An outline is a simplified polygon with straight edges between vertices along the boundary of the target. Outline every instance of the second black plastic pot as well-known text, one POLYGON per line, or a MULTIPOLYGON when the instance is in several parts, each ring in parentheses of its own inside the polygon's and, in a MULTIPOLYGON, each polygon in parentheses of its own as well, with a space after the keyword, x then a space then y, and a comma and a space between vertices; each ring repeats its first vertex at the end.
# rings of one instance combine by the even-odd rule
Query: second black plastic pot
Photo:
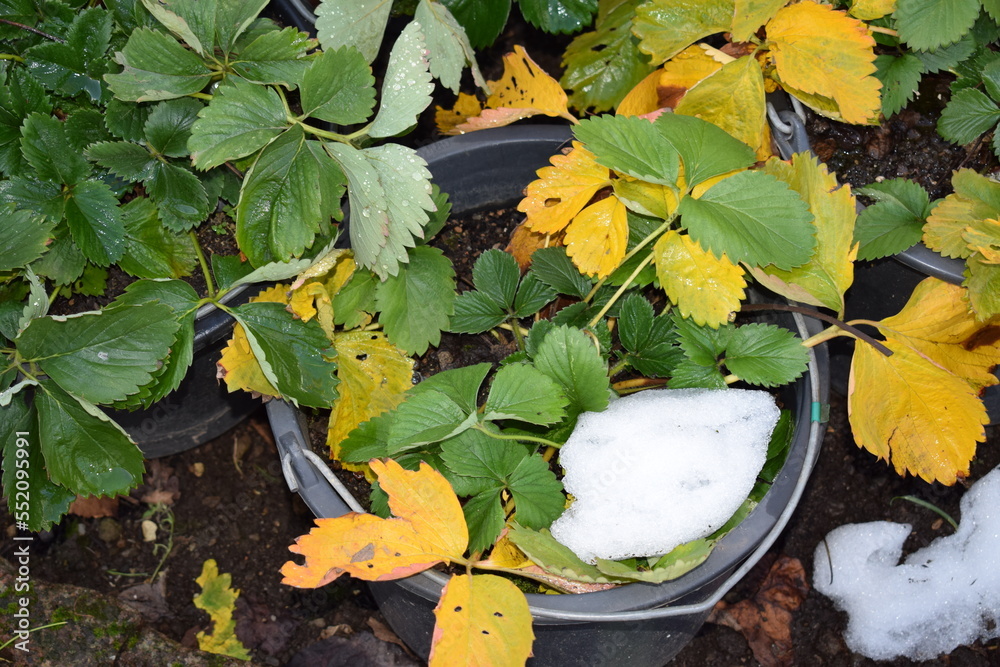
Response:
MULTIPOLYGON (((766 497, 740 525, 721 540, 705 563, 676 580, 657 585, 637 583, 601 592, 573 595, 527 595, 534 618, 535 645, 531 665, 573 666, 622 665, 657 667, 666 663, 690 641, 718 600, 745 575, 778 536, 793 511, 817 457, 822 436, 822 409, 827 399, 827 363, 824 349, 813 352, 807 374, 786 389, 781 401, 795 413, 795 437, 786 463, 766 497)), ((450 195, 454 213, 512 204, 553 154, 568 143, 569 133, 565 127, 527 127, 488 130, 442 141, 420 149, 438 185, 450 195)), ((302 416, 286 403, 271 401, 268 411, 286 478, 293 491, 297 491, 318 517, 334 517, 359 508, 321 458, 311 451, 302 416)), ((371 584, 371 589, 382 612, 396 633, 420 655, 428 655, 434 624, 433 611, 446 577, 432 570, 400 581, 371 584)), ((781 321, 805 338, 819 328, 790 315, 781 321)))

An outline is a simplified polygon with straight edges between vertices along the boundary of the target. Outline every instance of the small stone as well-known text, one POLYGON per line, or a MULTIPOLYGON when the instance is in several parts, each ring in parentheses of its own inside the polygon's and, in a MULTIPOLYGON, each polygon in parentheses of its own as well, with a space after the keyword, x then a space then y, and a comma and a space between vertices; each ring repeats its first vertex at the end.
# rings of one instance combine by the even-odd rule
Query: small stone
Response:
POLYGON ((195 462, 189 466, 189 471, 197 477, 199 478, 203 476, 205 469, 204 463, 199 462, 195 462))
POLYGON ((118 521, 109 517, 100 520, 98 524, 98 536, 104 543, 116 543, 120 541, 122 534, 122 526, 118 521))
POLYGON ((141 528, 144 542, 152 542, 156 540, 158 528, 156 523, 148 519, 141 522, 141 528))

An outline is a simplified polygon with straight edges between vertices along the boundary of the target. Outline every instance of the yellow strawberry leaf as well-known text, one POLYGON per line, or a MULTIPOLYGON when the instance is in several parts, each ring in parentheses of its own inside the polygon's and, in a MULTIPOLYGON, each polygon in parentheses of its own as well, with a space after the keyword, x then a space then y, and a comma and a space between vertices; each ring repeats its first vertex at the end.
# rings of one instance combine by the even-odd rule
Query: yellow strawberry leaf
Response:
POLYGON ((751 57, 743 57, 725 65, 716 73, 704 79, 689 90, 676 106, 675 113, 696 117, 715 124, 756 150, 764 146, 766 119, 765 95, 763 75, 756 60, 751 57))
POLYGON ((965 289, 934 278, 927 278, 917 285, 903 309, 896 315, 883 319, 879 324, 879 330, 885 335, 901 342, 967 382, 976 392, 999 382, 990 370, 1000 362, 1000 322, 977 322, 964 297, 965 289))
POLYGON ((456 575, 450 579, 434 612, 436 621, 428 663, 430 667, 521 667, 532 654, 531 648, 534 638, 531 615, 525 595, 510 581, 499 576, 482 574, 478 575, 456 575))
POLYGON ((463 123, 469 118, 479 115, 484 110, 476 95, 459 92, 453 108, 449 110, 439 106, 435 106, 435 123, 441 133, 447 135, 459 134, 462 133, 454 128, 463 123))
POLYGON ((803 198, 814 216, 817 233, 817 245, 812 258, 808 263, 790 270, 781 270, 772 266, 748 268, 755 279, 770 289, 791 299, 818 306, 824 306, 839 313, 843 311, 843 295, 853 282, 853 262, 857 254, 858 246, 852 243, 856 217, 855 200, 848 185, 838 186, 836 176, 829 173, 826 166, 811 154, 800 153, 795 155, 790 163, 772 159, 765 166, 765 172, 785 182, 803 198))
POLYGON ((899 474, 911 473, 929 482, 937 481, 949 486, 966 476, 978 442, 985 440, 984 425, 988 420, 984 405, 966 381, 935 364, 903 343, 889 338, 884 343, 894 354, 888 358, 868 344, 857 343, 851 367, 848 412, 856 443, 882 459, 890 461, 899 474))
POLYGON ((581 272, 587 275, 596 275, 599 279, 610 275, 621 263, 625 256, 628 237, 628 225, 626 208, 615 196, 610 196, 587 207, 576 216, 568 227, 564 240, 568 254, 581 272))
POLYGON ((202 591, 193 598, 194 605, 208 613, 213 624, 213 631, 210 636, 203 631, 197 633, 199 648, 204 651, 245 660, 252 659, 248 650, 235 635, 236 623, 232 616, 239 591, 231 588, 231 574, 219 574, 215 559, 209 559, 204 562, 202 571, 196 582, 202 591))
POLYGON ((633 24, 633 32, 640 40, 639 49, 651 56, 653 65, 664 62, 703 37, 726 31, 731 28, 735 9, 735 0, 652 0, 639 6, 633 24))
POLYGON ((969 276, 966 281, 971 304, 979 320, 990 320, 999 324, 997 317, 1000 313, 1000 263, 986 263, 982 255, 977 253, 967 260, 969 276))
POLYGON ((817 95, 834 100, 841 116, 846 122, 860 124, 876 122, 881 108, 880 94, 881 84, 873 75, 875 71, 874 39, 870 35, 865 24, 832 7, 807 0, 781 8, 767 26, 767 36, 779 81, 803 93, 817 95))
POLYGON ((731 313, 739 309, 746 285, 741 267, 732 263, 725 254, 720 258, 702 248, 686 234, 682 234, 674 230, 670 230, 657 240, 654 246, 654 260, 658 279, 673 304, 677 306, 684 317, 691 317, 698 325, 706 325, 716 328, 729 322, 731 313))
MULTIPOLYGON (((507 125, 520 119, 537 115, 565 118, 575 123, 576 119, 568 110, 568 98, 560 84, 537 65, 520 45, 514 45, 514 51, 504 56, 504 73, 500 80, 488 82, 492 92, 488 98, 481 113, 455 125, 447 133, 454 134, 507 125)), ((463 110, 473 108, 470 100, 462 100, 463 110)))
POLYGON ((659 69, 652 72, 629 91, 617 106, 616 115, 633 116, 642 115, 663 107, 661 106, 658 92, 660 77, 663 70, 659 69))
POLYGON ((979 254, 979 261, 985 264, 1000 264, 1000 221, 993 219, 986 219, 975 222, 966 229, 962 236, 970 251, 979 254))
POLYGON ((369 465, 376 475, 382 488, 389 496, 389 505, 396 518, 385 519, 369 514, 348 513, 334 519, 316 519, 316 525, 308 534, 299 537, 288 550, 306 557, 304 566, 288 560, 281 569, 283 583, 301 588, 322 586, 345 573, 369 581, 399 579, 429 568, 438 563, 460 560, 468 544, 468 532, 460 504, 445 477, 423 462, 417 471, 404 470, 397 462, 373 460, 369 465))
MULTIPOLYGON (((306 270, 299 274, 291 286, 291 290, 296 290, 311 279, 325 277, 332 271, 342 272, 347 271, 344 282, 356 268, 356 264, 353 260, 353 252, 348 249, 336 249, 328 252, 321 258, 317 260, 306 270)), ((332 289, 331 294, 337 291, 332 289)))
MULTIPOLYGON (((243 327, 237 323, 233 329, 233 335, 222 352, 221 358, 217 363, 217 378, 225 380, 229 393, 239 390, 250 392, 251 394, 271 397, 279 394, 266 378, 251 348, 243 327)), ((263 302, 288 303, 288 285, 279 284, 264 290, 250 300, 253 302, 263 302)))
POLYGON ((308 321, 315 317, 326 335, 332 341, 334 334, 333 311, 332 300, 326 288, 321 281, 313 280, 292 291, 289 301, 289 307, 291 311, 304 321, 308 321))
POLYGON ((878 19, 888 15, 894 12, 896 8, 896 0, 854 0, 849 10, 850 15, 864 21, 869 21, 878 19))
POLYGON ((617 198, 625 203, 633 210, 643 214, 666 219, 670 218, 676 210, 678 205, 677 194, 669 187, 664 185, 651 183, 627 176, 623 176, 613 181, 614 194, 617 198))
MULTIPOLYGON (((347 435, 361 423, 395 407, 402 401, 404 392, 412 386, 414 361, 387 340, 382 332, 351 331, 337 334, 334 341, 337 356, 339 385, 339 396, 334 404, 330 415, 327 442, 331 452, 331 458, 340 459, 340 444, 347 435)), ((367 470, 367 465, 341 464, 351 470, 367 470)))
POLYGON ((518 205, 518 211, 527 214, 526 226, 536 233, 551 234, 562 231, 602 187, 611 185, 610 170, 598 164, 593 154, 583 147, 581 143, 574 141, 570 152, 564 155, 558 154, 549 159, 552 166, 543 167, 537 171, 538 179, 530 183, 525 191, 526 195, 518 205))
POLYGON ((626 96, 618 107, 617 115, 641 116, 663 108, 674 108, 690 88, 719 70, 725 64, 711 54, 713 53, 723 57, 727 62, 733 59, 714 49, 710 54, 705 45, 697 44, 687 48, 665 63, 663 67, 649 75, 626 96))
POLYGON ((485 565, 494 568, 500 568, 517 569, 531 566, 533 564, 527 557, 510 539, 505 528, 501 535, 495 543, 490 552, 490 557, 488 561, 480 561, 479 565, 485 565))
POLYGON ((821 95, 808 93, 797 89, 777 77, 777 74, 772 72, 771 75, 777 78, 783 90, 800 101, 818 114, 837 121, 846 122, 841 113, 838 105, 836 101, 830 98, 821 95))
POLYGON ((749 40, 760 27, 774 16, 775 12, 786 4, 789 0, 736 0, 733 22, 731 32, 733 41, 740 42, 749 40))
POLYGON ((954 192, 935 205, 925 224, 923 240, 928 247, 948 257, 959 258, 969 257, 971 252, 964 237, 967 228, 987 219, 995 219, 1000 217, 1000 184, 970 169, 960 169, 953 174, 952 181, 954 192))

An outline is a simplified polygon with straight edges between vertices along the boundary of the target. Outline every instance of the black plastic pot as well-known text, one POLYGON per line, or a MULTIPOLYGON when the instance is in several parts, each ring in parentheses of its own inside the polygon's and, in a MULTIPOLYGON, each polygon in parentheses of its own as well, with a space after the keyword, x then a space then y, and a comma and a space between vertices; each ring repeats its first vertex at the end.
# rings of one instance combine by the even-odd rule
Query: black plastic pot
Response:
POLYGON ((292 26, 303 32, 315 35, 315 23, 316 19, 315 10, 315 3, 305 0, 271 0, 268 6, 268 12, 280 21, 284 26, 292 26))
MULTIPOLYGON (((247 417, 261 403, 246 392, 229 393, 225 385, 216 379, 216 363, 232 331, 234 320, 231 316, 209 304, 198 312, 195 323, 194 354, 191 366, 179 387, 147 410, 133 412, 107 410, 109 416, 122 426, 139 446, 146 458, 155 458, 182 452, 209 441, 222 434, 247 417)), ((237 306, 248 301, 257 291, 254 286, 246 286, 241 290, 235 290, 226 301, 227 305, 237 306)))
MULTIPOLYGON (((602 592, 573 595, 527 595, 535 621, 534 657, 528 664, 565 667, 606 665, 657 666, 665 664, 695 635, 718 600, 749 571, 777 537, 789 519, 819 453, 822 434, 823 408, 827 399, 827 361, 824 350, 813 352, 807 374, 788 388, 781 400, 795 413, 795 436, 786 464, 760 505, 736 528, 722 539, 705 563, 679 579, 659 585, 633 584, 602 592)), ((569 141, 566 127, 526 127, 487 130, 442 141, 420 149, 438 185, 450 195, 455 213, 508 204, 520 198, 523 189, 535 176, 535 171, 569 141)), ((267 408, 282 460, 283 471, 291 489, 297 491, 318 517, 332 517, 361 509, 322 459, 311 451, 303 418, 288 404, 272 401, 267 408)), ((434 623, 433 611, 446 578, 433 570, 399 581, 370 584, 381 610, 396 633, 420 655, 428 655, 434 623)), ((789 316, 783 321, 806 338, 820 327, 808 328, 800 316, 789 316)))
MULTIPOLYGON (((860 319, 879 320, 897 313, 903 308, 916 285, 927 277, 933 277, 959 286, 964 280, 965 263, 960 260, 943 256, 919 243, 895 256, 874 261, 855 263, 854 283, 845 296, 845 320, 860 319)), ((779 138, 778 145, 783 158, 788 159, 794 153, 812 151, 804 125, 804 119, 788 107, 776 113, 781 124, 787 124, 788 131, 775 130, 775 135, 779 138)), ((847 368, 850 358, 850 350, 841 351, 838 345, 832 348, 834 387, 843 393, 847 386, 847 368)), ((991 424, 1000 423, 1000 385, 987 388, 982 397, 988 411, 991 424)))

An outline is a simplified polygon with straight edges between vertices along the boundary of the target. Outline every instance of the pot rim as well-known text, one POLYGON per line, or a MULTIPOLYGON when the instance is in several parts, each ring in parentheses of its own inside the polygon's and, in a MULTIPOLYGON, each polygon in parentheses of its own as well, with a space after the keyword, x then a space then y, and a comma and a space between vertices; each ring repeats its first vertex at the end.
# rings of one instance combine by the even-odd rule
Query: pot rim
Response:
MULTIPOLYGON (((526 594, 534 619, 561 622, 637 621, 651 618, 706 613, 755 565, 782 532, 798 502, 818 455, 822 436, 823 410, 828 398, 828 362, 825 349, 810 349, 808 371, 794 383, 796 432, 785 464, 765 497, 739 525, 722 538, 706 561, 678 579, 658 584, 640 582, 603 591, 571 595, 526 594), (714 583, 703 600, 689 600, 714 583)), ((292 491, 297 491, 318 516, 337 516, 359 507, 352 497, 346 503, 333 489, 342 486, 321 457, 310 451, 302 414, 283 401, 273 400, 266 405, 282 459, 282 469, 292 491)), ((572 137, 566 126, 527 125, 492 129, 442 140, 418 150, 438 182, 449 163, 465 161, 480 151, 496 152, 499 145, 517 154, 531 144, 552 154, 572 137)), ((437 571, 426 571, 394 582, 435 603, 448 577, 437 571)), ((796 313, 793 321, 804 339, 820 328, 796 313)), ((460 197, 454 211, 471 210, 471 206, 460 207, 460 197)))

